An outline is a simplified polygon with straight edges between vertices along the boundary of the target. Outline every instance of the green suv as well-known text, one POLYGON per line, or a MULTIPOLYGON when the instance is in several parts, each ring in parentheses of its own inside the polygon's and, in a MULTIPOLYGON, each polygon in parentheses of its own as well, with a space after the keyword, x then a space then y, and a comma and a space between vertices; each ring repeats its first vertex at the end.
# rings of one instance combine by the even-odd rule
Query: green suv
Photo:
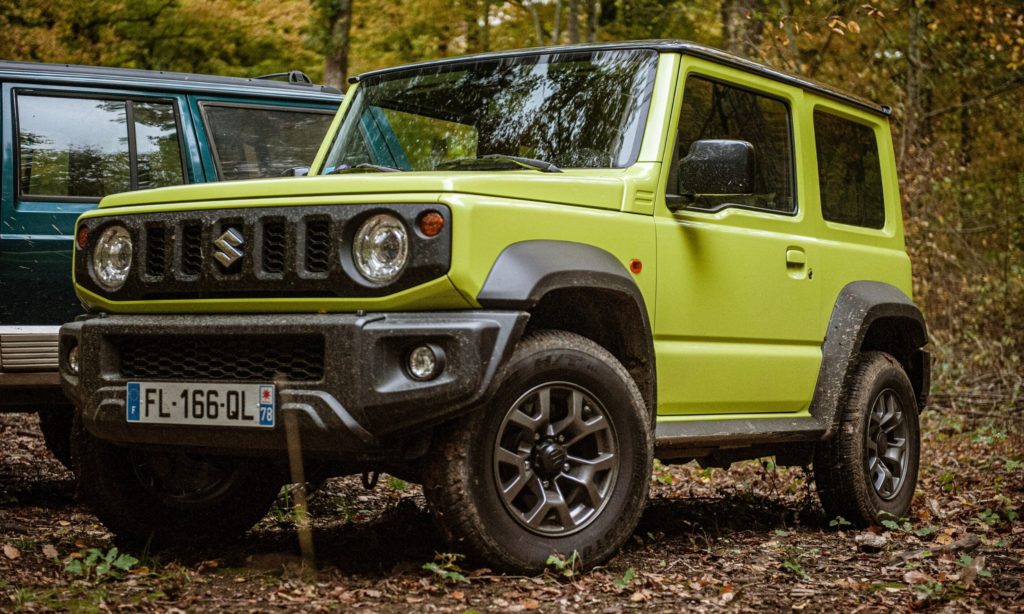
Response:
POLYGON ((734 461, 774 455, 779 465, 812 465, 825 513, 865 526, 909 511, 918 470, 920 412, 930 386, 925 322, 911 299, 911 266, 905 250, 888 109, 693 43, 648 41, 492 53, 375 71, 355 78, 308 177, 162 189, 108 197, 77 222, 74 261, 76 293, 93 314, 61 328, 59 355, 64 388, 78 407, 73 454, 82 493, 103 522, 122 539, 169 544, 242 533, 267 511, 292 465, 320 477, 382 470, 422 484, 433 514, 454 548, 502 570, 537 571, 551 553, 577 553, 586 567, 611 557, 631 534, 645 506, 653 460, 724 467, 734 461))

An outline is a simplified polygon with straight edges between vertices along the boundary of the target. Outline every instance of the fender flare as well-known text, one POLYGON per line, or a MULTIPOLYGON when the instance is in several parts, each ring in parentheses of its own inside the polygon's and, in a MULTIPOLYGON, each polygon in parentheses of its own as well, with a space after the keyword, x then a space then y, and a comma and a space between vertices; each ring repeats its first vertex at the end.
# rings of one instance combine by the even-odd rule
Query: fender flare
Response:
POLYGON ((898 320, 904 333, 904 345, 907 355, 896 358, 917 362, 918 406, 922 408, 926 402, 930 378, 930 360, 923 348, 928 342, 926 322, 920 310, 901 290, 889 284, 872 281, 857 281, 846 285, 839 294, 833 308, 822 349, 822 362, 809 412, 827 429, 824 438, 830 438, 837 428, 842 397, 850 374, 872 325, 882 319, 898 320))
POLYGON ((648 400, 653 417, 657 411, 656 390, 656 372, 653 331, 643 295, 632 275, 616 257, 604 249, 583 243, 553 240, 529 240, 508 245, 496 259, 477 297, 477 302, 486 309, 508 309, 529 311, 538 305, 546 294, 554 290, 598 290, 624 298, 636 307, 643 333, 643 358, 650 372, 650 385, 646 387, 638 382, 644 397, 648 400))

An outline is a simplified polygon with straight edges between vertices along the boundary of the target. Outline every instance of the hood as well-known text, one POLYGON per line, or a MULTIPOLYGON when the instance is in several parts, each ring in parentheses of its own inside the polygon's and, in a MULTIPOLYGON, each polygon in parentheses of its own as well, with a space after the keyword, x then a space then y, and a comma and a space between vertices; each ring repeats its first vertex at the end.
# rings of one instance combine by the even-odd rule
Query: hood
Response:
POLYGON ((562 173, 541 173, 533 171, 508 171, 486 172, 472 171, 468 172, 415 172, 375 173, 223 182, 172 187, 116 194, 105 198, 99 203, 100 208, 129 206, 246 199, 340 195, 381 194, 395 195, 405 193, 459 193, 618 210, 623 207, 624 179, 617 171, 604 171, 601 176, 593 171, 569 171, 562 173))

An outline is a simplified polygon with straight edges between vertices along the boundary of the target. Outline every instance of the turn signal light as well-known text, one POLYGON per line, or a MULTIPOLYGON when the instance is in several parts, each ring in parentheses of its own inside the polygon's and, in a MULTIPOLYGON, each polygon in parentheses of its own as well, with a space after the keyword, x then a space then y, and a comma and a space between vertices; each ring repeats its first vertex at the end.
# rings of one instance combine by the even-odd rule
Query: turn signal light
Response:
POLYGON ((420 216, 419 221, 419 229, 426 237, 434 237, 441 233, 444 227, 445 222, 443 216, 439 213, 435 211, 429 211, 420 216))
POLYGON ((76 241, 79 249, 85 249, 88 243, 89 231, 88 226, 82 225, 78 229, 76 241))

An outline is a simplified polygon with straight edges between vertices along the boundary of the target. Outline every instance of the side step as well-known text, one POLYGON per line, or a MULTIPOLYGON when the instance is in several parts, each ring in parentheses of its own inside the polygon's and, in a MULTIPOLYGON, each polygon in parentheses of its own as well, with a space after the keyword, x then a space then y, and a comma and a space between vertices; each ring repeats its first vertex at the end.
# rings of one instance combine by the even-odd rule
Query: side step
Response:
POLYGON ((826 433, 825 427, 814 417, 784 418, 713 420, 659 422, 656 427, 655 456, 663 460, 706 456, 718 450, 740 448, 770 448, 778 444, 819 441, 826 433))

